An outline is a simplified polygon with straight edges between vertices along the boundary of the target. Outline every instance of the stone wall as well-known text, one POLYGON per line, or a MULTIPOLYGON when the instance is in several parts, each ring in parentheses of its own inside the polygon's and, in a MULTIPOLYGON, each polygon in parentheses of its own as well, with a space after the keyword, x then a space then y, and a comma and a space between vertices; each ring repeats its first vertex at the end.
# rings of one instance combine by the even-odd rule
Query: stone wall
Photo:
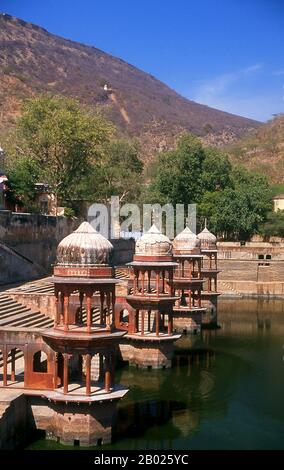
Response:
POLYGON ((24 281, 30 279, 35 279, 44 276, 46 273, 44 269, 36 263, 19 254, 12 249, 8 247, 0 242, 0 262, 1 266, 0 275, 0 284, 4 285, 17 282, 24 281))
POLYGON ((0 211, 0 241, 4 244, 11 248, 20 255, 26 258, 42 268, 47 272, 50 272, 51 265, 55 260, 57 246, 59 242, 79 225, 79 221, 64 217, 49 216, 38 214, 20 213, 16 213, 9 211, 0 211))
MULTIPOLYGON (((81 221, 64 217, 48 216, 39 214, 21 213, 16 213, 4 210, 0 210, 0 259, 1 263, 0 284, 6 284, 38 278, 43 276, 52 272, 52 265, 55 261, 56 257, 56 250, 58 245, 61 240, 77 228, 81 221)), ((117 266, 126 264, 128 262, 132 261, 136 242, 132 239, 116 239, 111 241, 114 246, 114 251, 112 259, 113 264, 117 266)))
POLYGON ((112 239, 111 242, 114 246, 114 250, 112 258, 112 263, 116 266, 122 266, 129 262, 133 261, 133 257, 135 250, 135 240, 131 238, 132 239, 125 239, 121 238, 119 239, 112 239))
POLYGON ((239 294, 257 296, 284 296, 284 261, 278 260, 251 260, 245 259, 241 260, 233 259, 222 259, 218 261, 218 267, 221 271, 218 277, 218 291, 228 294, 239 294))
POLYGON ((67 403, 63 402, 55 403, 42 396, 34 396, 23 390, 14 390, 2 389, 0 392, 0 450, 13 450, 17 446, 24 443, 27 437, 28 433, 35 429, 45 431, 47 439, 54 440, 66 445, 74 445, 74 441, 83 446, 95 446, 99 444, 107 444, 111 442, 112 430, 112 425, 116 417, 116 412, 117 400, 110 400, 100 401, 95 404, 83 403, 67 403))
POLYGON ((254 260, 258 260, 260 256, 266 258, 267 254, 273 260, 284 260, 284 242, 262 242, 259 241, 255 242, 218 242, 218 258, 221 259, 254 260))

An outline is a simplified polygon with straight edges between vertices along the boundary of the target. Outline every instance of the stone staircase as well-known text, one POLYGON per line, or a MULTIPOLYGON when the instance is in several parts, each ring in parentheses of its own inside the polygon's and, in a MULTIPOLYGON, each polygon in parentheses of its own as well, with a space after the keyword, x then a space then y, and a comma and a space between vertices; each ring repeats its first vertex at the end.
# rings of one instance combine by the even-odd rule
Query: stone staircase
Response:
POLYGON ((10 326, 13 327, 38 328, 50 328, 53 324, 53 320, 46 315, 38 311, 34 311, 18 302, 12 299, 9 295, 5 294, 0 294, 0 327, 10 326))
POLYGON ((226 281, 220 280, 218 282, 218 291, 224 294, 229 294, 242 298, 243 296, 240 292, 235 289, 229 284, 226 281))
POLYGON ((129 271, 128 269, 122 268, 115 268, 115 278, 118 279, 122 279, 120 280, 126 279, 124 280, 129 279, 130 276, 129 271))

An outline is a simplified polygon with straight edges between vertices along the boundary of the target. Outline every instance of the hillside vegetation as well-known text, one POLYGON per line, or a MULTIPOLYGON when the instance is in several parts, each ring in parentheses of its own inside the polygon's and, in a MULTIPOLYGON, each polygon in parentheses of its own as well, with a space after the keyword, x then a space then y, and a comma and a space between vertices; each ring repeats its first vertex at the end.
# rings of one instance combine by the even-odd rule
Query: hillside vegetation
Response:
POLYGON ((258 171, 268 176, 271 182, 278 184, 275 187, 274 195, 281 192, 284 192, 284 186, 280 186, 284 183, 284 115, 279 115, 260 128, 250 136, 242 139, 229 149, 229 152, 233 161, 244 166, 249 169, 258 171))
POLYGON ((177 137, 185 131, 204 137, 210 144, 217 145, 227 144, 258 127, 261 123, 217 110, 188 100, 151 75, 129 64, 98 49, 56 36, 38 26, 5 14, 0 14, 0 135, 5 133, 7 129, 14 125, 15 117, 19 115, 23 99, 44 92, 76 98, 82 103, 94 107, 99 106, 105 115, 117 128, 124 137, 137 138, 141 145, 143 161, 149 159, 158 151, 173 148, 177 137))

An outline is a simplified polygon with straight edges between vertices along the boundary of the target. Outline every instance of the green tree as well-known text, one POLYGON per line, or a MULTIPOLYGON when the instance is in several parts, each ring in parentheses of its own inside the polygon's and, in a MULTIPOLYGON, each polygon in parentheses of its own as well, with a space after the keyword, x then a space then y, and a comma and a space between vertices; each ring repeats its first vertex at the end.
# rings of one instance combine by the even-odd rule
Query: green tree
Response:
POLYGON ((9 187, 6 195, 9 200, 25 207, 29 210, 34 207, 33 203, 35 196, 35 184, 38 180, 41 172, 40 166, 36 160, 28 156, 20 156, 17 160, 17 165, 8 165, 7 172, 9 175, 9 187))
POLYGON ((142 184, 142 178, 143 164, 139 157, 138 147, 136 143, 122 140, 115 140, 106 144, 104 147, 103 157, 94 164, 84 184, 84 192, 87 199, 94 201, 108 202, 113 194, 120 197, 120 202, 130 202, 137 201, 139 197, 142 184))
POLYGON ((232 166, 227 155, 214 148, 205 148, 205 158, 203 164, 202 178, 203 186, 205 191, 216 191, 221 190, 231 185, 231 178, 232 166))
POLYGON ((8 155, 10 166, 16 165, 20 154, 36 162, 40 168, 40 177, 43 182, 48 184, 64 203, 72 204, 72 200, 80 197, 78 190, 81 181, 88 173, 91 165, 98 162, 102 158, 103 146, 108 142, 113 133, 113 126, 104 119, 101 115, 79 105, 77 101, 69 98, 46 95, 41 95, 27 101, 24 106, 22 116, 18 119, 15 133, 8 155))
POLYGON ((182 203, 192 203, 199 202, 203 191, 202 184, 202 168, 205 157, 205 152, 199 139, 192 135, 186 134, 179 139, 176 150, 159 154, 153 184, 150 188, 152 199, 156 198, 156 202, 169 202, 173 204, 182 203))
POLYGON ((265 239, 268 239, 273 236, 284 237, 284 213, 283 211, 279 211, 277 212, 270 212, 267 217, 266 221, 261 225, 260 230, 261 236, 262 234, 265 239))
POLYGON ((254 234, 258 232, 259 227, 266 219, 268 213, 271 208, 271 191, 267 180, 265 176, 255 174, 238 167, 233 169, 232 174, 233 187, 227 188, 220 192, 215 204, 215 212, 213 219, 216 226, 217 232, 224 234, 226 238, 247 239, 254 234))

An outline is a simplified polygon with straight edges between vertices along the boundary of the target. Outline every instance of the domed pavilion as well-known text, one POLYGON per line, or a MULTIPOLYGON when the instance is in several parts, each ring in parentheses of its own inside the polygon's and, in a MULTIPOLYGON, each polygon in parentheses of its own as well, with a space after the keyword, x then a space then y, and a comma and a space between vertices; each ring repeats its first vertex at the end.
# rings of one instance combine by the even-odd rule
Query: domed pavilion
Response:
POLYGON ((79 228, 62 240, 58 246, 53 278, 55 289, 56 308, 53 332, 49 331, 43 336, 53 349, 58 352, 62 365, 63 372, 62 378, 64 393, 68 393, 70 379, 75 374, 75 381, 85 376, 85 392, 89 397, 92 393, 91 380, 92 359, 98 354, 98 378, 102 378, 102 373, 104 369, 104 388, 106 392, 110 391, 114 384, 114 352, 118 341, 125 333, 121 331, 115 331, 113 314, 115 306, 115 286, 118 281, 113 276, 113 270, 108 263, 112 249, 111 243, 94 229, 89 223, 83 222, 79 228))
POLYGON ((127 335, 120 346, 124 359, 141 367, 151 367, 155 368, 170 367, 173 350, 173 342, 180 337, 173 334, 173 306, 177 299, 174 293, 173 274, 174 268, 178 266, 173 259, 171 241, 153 224, 149 231, 144 234, 136 243, 135 252, 133 262, 129 263, 131 270, 131 277, 128 287, 128 295, 116 305, 116 326, 127 331, 127 335), (123 348, 123 343, 127 342, 127 347, 123 348))
POLYGON ((13 364, 11 374, 14 389, 20 389, 25 398, 26 415, 31 417, 31 425, 45 431, 48 439, 53 439, 65 444, 78 444, 86 446, 109 443, 111 439, 112 425, 118 401, 127 393, 127 389, 115 383, 114 377, 115 367, 115 353, 125 332, 116 330, 114 326, 115 286, 118 281, 113 278, 113 270, 109 263, 112 247, 111 243, 94 230, 90 224, 84 222, 77 230, 62 240, 58 246, 53 279, 54 283, 56 306, 53 328, 28 329, 24 328, 0 330, 0 349, 3 353, 4 361, 4 372, 3 387, 12 387, 8 380, 8 355, 11 350, 22 352, 23 372, 23 382, 15 382, 13 364))
POLYGON ((173 259, 179 264, 174 271, 174 281, 175 294, 179 295, 174 307, 174 328, 179 331, 191 331, 199 329, 202 319, 202 315, 207 309, 201 305, 201 295, 203 281, 201 274, 202 257, 200 248, 201 243, 197 236, 186 226, 184 230, 176 236, 173 242, 173 259))
POLYGON ((218 253, 216 236, 208 230, 206 222, 205 223, 205 227, 197 236, 200 241, 200 246, 202 257, 203 255, 201 272, 205 282, 203 287, 202 298, 203 302, 211 312, 211 316, 207 319, 207 323, 213 324, 217 324, 217 303, 219 294, 217 287, 217 279, 219 271, 217 264, 218 253))

